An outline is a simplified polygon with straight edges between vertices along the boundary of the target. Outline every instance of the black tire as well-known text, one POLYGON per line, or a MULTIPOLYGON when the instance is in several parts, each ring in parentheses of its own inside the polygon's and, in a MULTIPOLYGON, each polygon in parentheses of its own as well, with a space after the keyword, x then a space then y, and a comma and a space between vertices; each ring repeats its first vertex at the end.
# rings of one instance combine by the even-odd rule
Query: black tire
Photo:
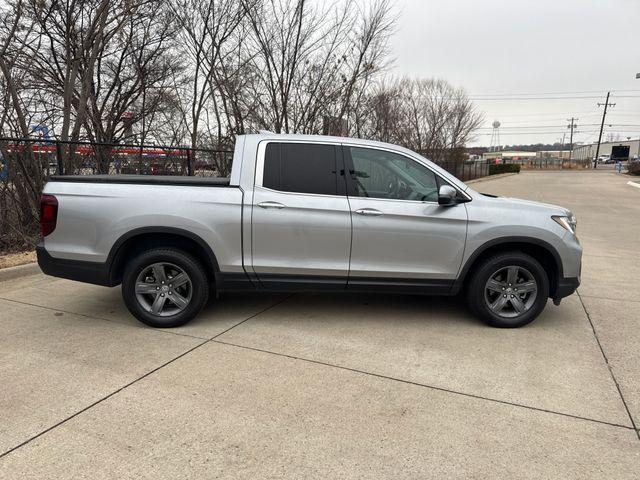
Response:
MULTIPOLYGON (((157 248, 140 253, 128 263, 125 270, 122 283, 122 296, 129 311, 140 321, 152 327, 159 328, 166 328, 177 327, 185 324, 195 317, 207 303, 210 287, 208 279, 203 267, 199 261, 184 251, 171 248, 157 248), (178 304, 168 303, 167 311, 160 314, 155 314, 148 310, 148 303, 152 301, 155 295, 154 293, 142 295, 140 300, 136 288, 136 283, 139 275, 151 268, 155 264, 164 264, 174 266, 186 273, 189 280, 188 289, 188 303, 179 311, 178 304), (147 303, 147 307, 142 303, 147 303)), ((170 272, 167 281, 167 288, 171 279, 170 272)), ((166 299, 171 299, 168 289, 166 299)))
MULTIPOLYGON (((515 328, 523 326, 533 321, 544 309, 549 295, 549 280, 546 272, 539 262, 532 257, 521 252, 513 251, 492 256, 483 261, 474 271, 467 287, 467 302, 474 314, 493 327, 504 328, 515 328), (505 315, 516 315, 509 318, 499 315, 490 308, 491 294, 497 297, 501 295, 489 291, 485 294, 487 283, 497 272, 512 266, 518 267, 528 274, 532 275, 535 280, 537 289, 536 294, 530 301, 523 313, 517 313, 515 307, 510 302, 505 308, 505 315)), ((512 292, 505 291, 503 297, 508 300, 512 292)), ((525 299, 529 298, 527 294, 520 293, 525 299)))

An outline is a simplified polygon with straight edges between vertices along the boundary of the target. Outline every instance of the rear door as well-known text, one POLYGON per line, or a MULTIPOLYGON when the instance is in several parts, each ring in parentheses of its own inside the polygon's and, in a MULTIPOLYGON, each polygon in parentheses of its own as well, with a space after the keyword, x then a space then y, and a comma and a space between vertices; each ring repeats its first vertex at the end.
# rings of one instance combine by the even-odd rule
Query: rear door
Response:
POLYGON ((270 288, 286 287, 290 283, 303 284, 323 284, 330 288, 345 288, 348 273, 351 235, 351 221, 342 164, 341 146, 337 144, 265 141, 259 145, 252 209, 252 267, 261 283, 270 288))
POLYGON ((349 201, 352 212, 353 232, 349 285, 358 286, 387 283, 399 286, 411 284, 447 289, 456 276, 462 262, 467 230, 467 212, 464 204, 444 207, 438 204, 438 188, 445 181, 424 165, 407 156, 383 149, 359 147, 344 145, 344 156, 349 172, 349 201))

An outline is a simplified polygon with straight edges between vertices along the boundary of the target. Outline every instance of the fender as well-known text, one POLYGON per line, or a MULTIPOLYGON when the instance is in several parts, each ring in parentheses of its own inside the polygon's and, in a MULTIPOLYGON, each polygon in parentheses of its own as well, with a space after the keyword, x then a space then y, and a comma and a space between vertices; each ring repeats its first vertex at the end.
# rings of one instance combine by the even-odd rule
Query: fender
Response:
POLYGON ((211 247, 199 236, 189 231, 179 228, 160 226, 148 226, 131 230, 119 237, 113 245, 108 255, 106 262, 106 266, 109 272, 109 282, 115 284, 118 282, 116 268, 119 264, 124 253, 123 246, 130 240, 141 235, 156 234, 169 234, 187 238, 198 244, 206 254, 215 274, 220 271, 217 259, 211 247))
POLYGON ((547 242, 534 237, 518 236, 506 236, 487 241, 475 250, 469 257, 462 267, 452 288, 452 294, 455 295, 460 291, 464 283, 466 277, 470 269, 476 260, 485 252, 489 249, 502 244, 510 244, 515 243, 532 245, 543 248, 553 257, 557 273, 557 279, 549 279, 552 283, 563 277, 563 268, 561 258, 556 248, 547 242))

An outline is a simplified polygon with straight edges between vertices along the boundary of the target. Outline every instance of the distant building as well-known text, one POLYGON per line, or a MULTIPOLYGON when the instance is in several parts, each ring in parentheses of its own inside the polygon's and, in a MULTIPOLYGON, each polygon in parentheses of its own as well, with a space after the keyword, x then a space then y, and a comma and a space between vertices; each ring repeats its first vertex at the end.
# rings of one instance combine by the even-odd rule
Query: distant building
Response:
POLYGON ((564 150, 548 150, 540 151, 536 152, 537 156, 543 158, 553 158, 570 159, 570 151, 568 148, 564 150))
POLYGON ((487 152, 483 154, 483 159, 488 160, 502 160, 507 161, 520 160, 524 160, 531 159, 537 157, 536 152, 522 151, 499 151, 497 152, 487 152))
MULTIPOLYGON (((601 142, 598 156, 607 155, 611 156, 615 146, 624 148, 615 150, 619 150, 626 151, 626 147, 630 148, 628 154, 629 158, 638 158, 640 143, 640 139, 611 142, 601 142)), ((591 160, 595 158, 597 146, 597 142, 592 144, 578 145, 574 147, 573 154, 573 159, 582 160, 591 160)))

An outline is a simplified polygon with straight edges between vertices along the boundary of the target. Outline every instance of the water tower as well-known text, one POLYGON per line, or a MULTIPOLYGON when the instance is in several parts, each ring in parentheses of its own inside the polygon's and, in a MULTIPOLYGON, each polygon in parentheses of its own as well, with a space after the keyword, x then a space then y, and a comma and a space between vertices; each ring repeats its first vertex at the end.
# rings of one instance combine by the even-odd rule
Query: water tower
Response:
POLYGON ((494 120, 492 124, 493 130, 492 128, 492 133, 490 147, 489 151, 499 151, 501 147, 500 144, 500 136, 499 129, 501 124, 498 120, 494 120))

